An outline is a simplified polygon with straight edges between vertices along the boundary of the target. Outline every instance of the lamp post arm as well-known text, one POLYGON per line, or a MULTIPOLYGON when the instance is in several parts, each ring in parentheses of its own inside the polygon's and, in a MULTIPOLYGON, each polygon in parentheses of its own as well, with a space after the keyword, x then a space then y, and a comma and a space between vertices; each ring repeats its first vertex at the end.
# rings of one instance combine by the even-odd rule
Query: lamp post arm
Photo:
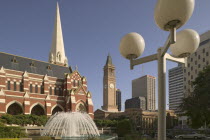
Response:
POLYGON ((148 56, 138 59, 131 59, 130 62, 130 69, 132 70, 133 69, 135 65, 137 65, 145 63, 152 61, 157 60, 157 54, 153 54, 153 55, 148 56))
POLYGON ((165 57, 166 59, 170 61, 180 63, 185 64, 185 68, 186 67, 187 61, 187 57, 183 58, 178 58, 174 57, 167 53, 166 52, 165 57))
POLYGON ((176 41, 176 28, 172 28, 170 31, 170 33, 168 37, 166 42, 165 42, 161 56, 163 57, 172 43, 173 45, 176 41))

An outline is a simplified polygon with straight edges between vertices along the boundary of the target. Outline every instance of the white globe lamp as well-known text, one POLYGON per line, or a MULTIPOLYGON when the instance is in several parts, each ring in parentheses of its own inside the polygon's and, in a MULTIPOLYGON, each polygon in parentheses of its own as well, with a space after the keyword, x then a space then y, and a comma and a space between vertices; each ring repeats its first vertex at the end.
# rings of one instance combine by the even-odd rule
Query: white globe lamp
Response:
POLYGON ((143 52, 145 47, 145 42, 143 38, 140 34, 133 32, 127 34, 121 39, 120 43, 119 50, 122 56, 127 59, 135 59, 139 57, 143 52))
POLYGON ((194 30, 190 29, 186 29, 184 30, 183 30, 177 33, 176 38, 177 36, 177 40, 176 43, 171 45, 170 48, 171 51, 173 56, 175 57, 179 57, 182 58, 188 56, 196 51, 200 43, 200 37, 198 33, 194 30))
POLYGON ((195 0, 158 0, 158 1, 155 8, 154 14, 154 18, 156 22, 157 26, 163 30, 168 31, 172 28, 176 28, 177 29, 179 28, 187 22, 191 16, 194 10, 195 0))

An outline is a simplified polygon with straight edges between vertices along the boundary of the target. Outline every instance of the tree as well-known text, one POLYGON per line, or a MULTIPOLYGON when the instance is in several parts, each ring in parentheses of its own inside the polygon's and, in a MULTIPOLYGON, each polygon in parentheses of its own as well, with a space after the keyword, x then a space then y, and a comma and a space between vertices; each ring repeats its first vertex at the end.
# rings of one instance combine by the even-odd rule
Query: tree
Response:
POLYGON ((180 106, 181 110, 186 113, 184 114, 188 116, 189 116, 191 120, 191 126, 194 128, 198 128, 202 126, 206 123, 207 125, 210 124, 210 83, 210 66, 207 66, 204 70, 199 73, 197 78, 192 83, 194 90, 188 97, 183 99, 183 102, 180 106))

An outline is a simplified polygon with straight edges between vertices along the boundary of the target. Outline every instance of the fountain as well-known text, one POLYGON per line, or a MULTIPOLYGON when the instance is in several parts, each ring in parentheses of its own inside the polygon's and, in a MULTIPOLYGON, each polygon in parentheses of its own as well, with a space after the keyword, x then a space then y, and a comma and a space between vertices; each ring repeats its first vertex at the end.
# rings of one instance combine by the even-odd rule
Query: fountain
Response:
POLYGON ((73 138, 80 137, 78 138, 85 137, 95 137, 100 136, 99 132, 94 122, 90 116, 86 113, 76 112, 59 112, 50 117, 50 118, 46 124, 45 127, 41 133, 42 136, 60 137, 65 138, 73 138))

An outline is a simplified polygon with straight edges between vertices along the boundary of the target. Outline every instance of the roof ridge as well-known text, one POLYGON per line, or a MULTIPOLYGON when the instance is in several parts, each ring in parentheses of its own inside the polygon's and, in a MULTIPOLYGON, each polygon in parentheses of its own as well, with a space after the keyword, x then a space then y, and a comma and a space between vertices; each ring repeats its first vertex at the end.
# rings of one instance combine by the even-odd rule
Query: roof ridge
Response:
POLYGON ((0 52, 0 53, 10 55, 17 57, 29 59, 35 61, 43 62, 51 65, 54 65, 63 67, 67 68, 69 67, 64 66, 51 63, 48 62, 35 59, 22 56, 19 56, 17 55, 4 52, 0 52))

